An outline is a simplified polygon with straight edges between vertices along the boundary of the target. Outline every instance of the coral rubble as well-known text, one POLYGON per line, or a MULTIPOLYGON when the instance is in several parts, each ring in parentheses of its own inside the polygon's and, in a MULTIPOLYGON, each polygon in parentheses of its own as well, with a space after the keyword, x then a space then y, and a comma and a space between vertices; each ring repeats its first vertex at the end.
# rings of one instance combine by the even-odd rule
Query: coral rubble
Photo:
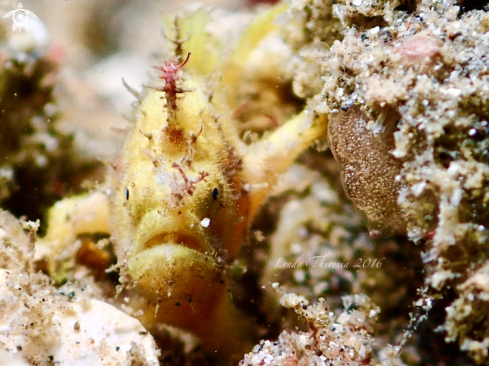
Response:
MULTIPOLYGON (((423 245, 426 281, 436 293, 453 288, 457 297, 447 309, 446 321, 440 329, 446 331, 448 341, 458 341, 462 350, 469 351, 476 362, 487 362, 489 336, 486 291, 488 253, 486 248, 489 241, 487 207, 489 200, 489 130, 488 125, 489 83, 487 55, 489 51, 488 25, 489 17, 486 11, 451 1, 381 2, 360 0, 336 4, 322 3, 325 8, 331 8, 342 25, 342 35, 328 47, 323 36, 303 46, 298 68, 300 74, 296 81, 296 92, 312 96, 309 103, 331 115, 330 146, 343 167, 344 185, 352 200, 371 222, 371 228, 397 232, 405 226, 409 239, 423 245), (370 144, 353 146, 336 144, 336 125, 340 119, 349 130, 363 129, 363 134, 372 140, 370 144), (371 154, 378 169, 373 177, 359 159, 345 163, 343 156, 354 158, 357 153, 360 158, 371 154), (322 87, 311 90, 310 85, 317 85, 318 76, 322 81, 322 87), (309 73, 301 63, 316 65, 309 73), (389 220, 379 220, 387 209, 389 220), (355 194, 365 188, 366 194, 355 194), (382 144, 388 145, 388 155, 382 144), (372 186, 372 179, 379 187, 372 186)), ((310 18, 305 31, 320 21, 310 18)), ((308 0, 296 3, 304 8, 311 6, 308 0)))
MULTIPOLYGON (((352 300, 362 305, 361 310, 346 311, 335 317, 326 304, 324 299, 320 298, 318 304, 310 304, 304 297, 293 294, 283 294, 280 301, 284 307, 294 309, 298 316, 310 325, 309 332, 298 332, 286 330, 281 333, 277 341, 261 341, 250 353, 246 354, 240 365, 246 366, 271 365, 277 366, 294 364, 303 365, 326 365, 330 366, 349 365, 364 365, 369 364, 373 357, 372 346, 373 339, 368 332, 369 325, 377 315, 377 311, 365 296, 357 299, 345 299, 345 303, 352 300)), ((393 354, 395 360, 395 352, 393 354)))
POLYGON ((60 362, 72 365, 124 365, 131 361, 133 365, 157 365, 158 353, 153 339, 143 327, 140 322, 109 304, 94 297, 90 289, 68 284, 58 289, 52 285, 52 280, 45 275, 34 270, 34 248, 39 222, 20 222, 7 212, 0 209, 0 343, 3 350, 15 354, 19 353, 28 363, 36 365, 50 365, 60 362), (29 229, 29 235, 24 233, 22 227, 29 229))

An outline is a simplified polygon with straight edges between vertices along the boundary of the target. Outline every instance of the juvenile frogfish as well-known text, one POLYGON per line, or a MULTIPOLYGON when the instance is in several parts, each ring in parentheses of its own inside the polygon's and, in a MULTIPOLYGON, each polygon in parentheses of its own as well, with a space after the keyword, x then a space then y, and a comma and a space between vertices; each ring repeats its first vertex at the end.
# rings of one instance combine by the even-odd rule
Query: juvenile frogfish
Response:
MULTIPOLYGON (((266 199, 280 174, 286 171, 299 154, 325 135, 327 127, 326 118, 306 109, 254 143, 247 145, 240 139, 238 126, 233 119, 233 95, 239 90, 247 57, 265 37, 278 31, 272 20, 285 9, 281 4, 258 16, 244 32, 233 51, 226 56, 222 46, 216 45, 205 30, 210 16, 203 10, 185 18, 178 18, 172 23, 175 57, 158 66, 161 82, 148 86, 140 97, 126 140, 106 183, 108 194, 97 193, 105 214, 93 217, 107 219, 106 227, 114 246, 123 283, 133 285, 149 304, 142 320, 151 330, 151 325, 165 323, 194 332, 200 339, 205 351, 225 357, 245 351, 249 341, 249 323, 235 307, 228 292, 229 270, 247 237, 249 228, 259 209, 266 199)), ((76 202, 76 210, 96 210, 84 206, 90 197, 79 197, 76 202)), ((64 242, 49 231, 46 239, 64 242)), ((67 202, 63 209, 68 212, 72 204, 67 202)), ((54 207, 51 217, 59 217, 54 207)), ((50 221, 50 229, 58 223, 50 221)), ((269 57, 275 57, 271 48, 269 57)), ((246 75, 249 84, 251 75, 246 75)), ((83 230, 90 230, 87 224, 83 230)))

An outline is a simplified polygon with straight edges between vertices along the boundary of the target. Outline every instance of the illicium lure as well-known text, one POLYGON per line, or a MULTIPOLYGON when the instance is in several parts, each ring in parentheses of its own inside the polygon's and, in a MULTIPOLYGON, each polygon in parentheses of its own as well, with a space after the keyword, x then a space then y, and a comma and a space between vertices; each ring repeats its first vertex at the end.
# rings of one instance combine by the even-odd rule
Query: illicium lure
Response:
POLYGON ((162 72, 163 85, 147 87, 134 114, 134 120, 123 148, 107 181, 109 193, 68 199, 53 208, 45 241, 55 243, 58 248, 68 244, 67 233, 71 229, 73 235, 90 232, 88 215, 98 220, 105 220, 106 224, 98 222, 97 229, 105 225, 114 245, 122 277, 134 285, 150 304, 142 320, 148 325, 164 322, 193 332, 201 338, 203 349, 225 355, 243 351, 243 347, 248 344, 245 321, 233 304, 227 291, 228 269, 236 258, 255 215, 268 196, 280 173, 284 172, 300 153, 325 134, 326 122, 307 110, 294 117, 264 138, 250 145, 245 145, 240 139, 236 123, 232 118, 233 110, 231 96, 239 88, 243 65, 253 49, 266 36, 278 30, 272 21, 276 15, 284 10, 282 6, 273 8, 257 18, 243 35, 234 52, 221 60, 205 40, 208 14, 201 10, 186 19, 180 18, 174 22, 177 51, 176 59, 157 68, 162 72), (81 232, 78 226, 63 231, 55 226, 66 226, 66 213, 75 217, 84 210, 86 224, 81 232), (209 91, 210 81, 214 73, 221 73, 221 84, 209 91))

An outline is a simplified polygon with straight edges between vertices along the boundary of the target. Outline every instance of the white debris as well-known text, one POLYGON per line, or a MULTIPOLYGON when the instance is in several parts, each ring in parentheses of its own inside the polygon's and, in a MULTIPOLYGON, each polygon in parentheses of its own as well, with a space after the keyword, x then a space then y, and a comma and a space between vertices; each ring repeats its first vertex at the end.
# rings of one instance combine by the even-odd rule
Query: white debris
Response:
POLYGON ((73 292, 73 296, 54 293, 48 289, 39 291, 31 295, 23 291, 19 293, 14 284, 17 276, 8 270, 0 269, 0 330, 0 342, 4 350, 25 359, 40 359, 72 366, 113 366, 126 364, 129 351, 131 356, 145 361, 147 365, 158 366, 158 354, 154 340, 138 320, 102 301, 88 298, 83 292, 73 292), (15 328, 20 320, 26 330, 18 333, 15 328), (33 312, 25 306, 25 301, 32 302, 33 312), (135 349, 135 344, 138 354, 134 355, 135 349), (30 323, 23 323, 27 318, 30 323), (45 318, 49 313, 50 319, 45 318), (44 301, 40 302, 39 297, 44 301))
POLYGON ((202 227, 203 227, 207 228, 210 224, 210 219, 208 218, 204 218, 200 223, 202 227))

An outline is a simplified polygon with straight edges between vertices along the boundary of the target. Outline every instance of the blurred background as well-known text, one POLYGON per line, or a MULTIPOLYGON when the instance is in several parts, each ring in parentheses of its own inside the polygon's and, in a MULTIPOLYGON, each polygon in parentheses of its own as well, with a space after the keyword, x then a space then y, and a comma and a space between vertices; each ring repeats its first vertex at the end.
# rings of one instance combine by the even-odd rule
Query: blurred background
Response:
MULTIPOLYGON (((162 15, 186 8, 194 8, 201 6, 221 7, 230 12, 249 7, 255 4, 247 0, 205 0, 199 3, 182 0, 27 0, 22 2, 24 9, 33 11, 47 28, 50 40, 50 51, 56 53, 61 60, 60 81, 56 91, 59 109, 63 111, 63 124, 68 125, 72 124, 84 126, 90 134, 95 134, 98 138, 119 140, 121 135, 118 131, 121 126, 122 115, 130 115, 134 98, 123 86, 122 77, 130 85, 138 90, 149 81, 150 66, 158 63, 158 51, 165 45, 161 30, 162 15)), ((102 158, 108 158, 114 154, 114 147, 107 146, 100 153, 102 158)))

